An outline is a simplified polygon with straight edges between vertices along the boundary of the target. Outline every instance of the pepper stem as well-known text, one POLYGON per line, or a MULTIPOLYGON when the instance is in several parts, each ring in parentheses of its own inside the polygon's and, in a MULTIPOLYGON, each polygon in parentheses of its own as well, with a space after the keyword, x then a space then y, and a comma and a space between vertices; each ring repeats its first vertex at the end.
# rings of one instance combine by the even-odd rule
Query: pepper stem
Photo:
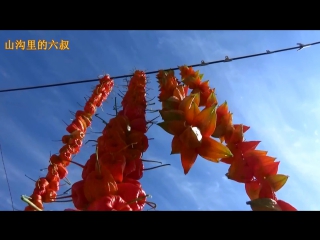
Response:
POLYGON ((87 144, 89 142, 98 142, 95 140, 88 140, 84 143, 87 144))
POLYGON ((26 177, 31 180, 35 182, 37 182, 37 181, 31 178, 25 174, 25 178, 26 177))
POLYGON ((170 166, 172 164, 165 164, 163 165, 162 165, 154 167, 148 168, 144 168, 143 171, 150 170, 162 167, 166 166, 170 166))
POLYGON ((63 179, 68 185, 73 185, 71 183, 67 177, 66 177, 63 179))
POLYGON ((114 153, 109 153, 112 154, 117 154, 129 147, 133 145, 138 144, 138 142, 134 142, 134 143, 129 144, 123 148, 118 151, 114 153))
POLYGON ((134 199, 126 203, 127 204, 123 206, 123 207, 118 210, 121 210, 122 209, 127 205, 129 205, 135 202, 142 200, 146 198, 150 197, 152 196, 148 194, 146 195, 145 196, 134 199))
POLYGON ((115 96, 115 102, 114 109, 116 113, 117 116, 118 114, 117 102, 117 98, 115 96))
POLYGON ((147 160, 141 159, 141 161, 146 162, 150 162, 162 164, 162 162, 158 161, 151 160, 147 160))
POLYGON ((98 166, 98 170, 101 177, 102 176, 101 171, 101 167, 99 162, 98 153, 98 147, 96 147, 96 152, 95 150, 96 156, 96 161, 98 166))
POLYGON ((100 114, 95 114, 95 117, 99 118, 103 123, 107 125, 108 124, 105 120, 98 116, 100 114))
POLYGON ((71 163, 72 163, 82 168, 86 167, 85 166, 76 162, 75 162, 71 160, 63 160, 71 163))
MULTIPOLYGON (((59 197, 54 198, 55 199, 59 200, 59 199, 71 198, 72 197, 72 195, 68 195, 68 196, 59 196, 59 197)), ((53 199, 53 198, 52 199, 53 199)))
POLYGON ((152 209, 156 209, 157 206, 156 203, 152 202, 146 202, 147 205, 151 207, 150 211, 152 209))
POLYGON ((42 210, 35 205, 35 204, 30 201, 28 196, 22 195, 21 198, 21 200, 25 202, 38 211, 44 211, 42 210))

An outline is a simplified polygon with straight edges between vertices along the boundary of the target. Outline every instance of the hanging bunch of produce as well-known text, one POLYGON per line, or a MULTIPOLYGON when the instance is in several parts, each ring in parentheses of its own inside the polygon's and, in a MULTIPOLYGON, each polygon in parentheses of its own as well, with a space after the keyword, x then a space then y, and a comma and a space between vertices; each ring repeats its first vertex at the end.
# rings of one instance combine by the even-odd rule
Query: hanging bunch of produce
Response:
POLYGON ((240 124, 233 124, 232 119, 232 114, 230 113, 226 102, 219 106, 213 89, 210 88, 209 81, 202 81, 203 75, 189 67, 184 66, 180 68, 181 81, 180 83, 174 75, 174 71, 159 71, 157 77, 160 90, 159 101, 162 102, 162 109, 160 113, 164 122, 158 124, 160 127, 173 136, 171 145, 172 149, 171 154, 180 154, 182 166, 186 175, 195 162, 198 155, 211 162, 217 162, 221 161, 230 165, 228 172, 226 175, 229 179, 245 184, 245 189, 251 201, 247 202, 253 210, 290 211, 297 210, 288 203, 282 200, 278 200, 275 193, 283 187, 289 177, 278 173, 279 162, 275 162, 276 158, 267 156, 267 151, 255 150, 260 141, 244 141, 244 133, 250 128, 240 124), (215 141, 212 137, 220 139, 220 142, 215 141), (192 90, 188 95, 188 89, 192 90), (226 145, 221 144, 225 142, 226 145))
MULTIPOLYGON (((86 104, 83 111, 76 112, 75 119, 66 129, 70 134, 62 137, 62 141, 65 145, 60 149, 59 155, 51 155, 47 175, 36 182, 33 194, 29 197, 23 196, 23 200, 28 203, 25 211, 43 211, 43 203, 72 201, 75 209, 68 209, 64 211, 142 211, 146 204, 154 208, 154 204, 147 201, 148 196, 142 188, 140 181, 143 175, 144 167, 142 156, 149 146, 149 140, 146 134, 148 130, 146 116, 147 103, 146 98, 146 87, 147 81, 146 74, 142 71, 136 70, 128 84, 126 93, 121 102, 122 110, 116 112, 116 116, 107 121, 101 135, 97 138, 95 151, 84 165, 72 161, 72 155, 79 153, 87 128, 91 125, 92 117, 113 89, 114 83, 108 75, 101 78, 92 95, 86 104), (60 186, 60 180, 65 179, 68 173, 66 167, 72 163, 82 168, 82 180, 72 184, 70 196, 56 196, 60 186)), ((167 71, 160 70, 157 76, 160 92, 158 98, 162 105, 160 112, 163 122, 157 124, 173 137, 171 143, 171 154, 179 154, 184 172, 187 175, 199 156, 214 163, 222 162, 231 165, 226 176, 231 180, 245 184, 245 190, 251 201, 246 203, 254 210, 277 211, 297 211, 291 204, 277 198, 275 193, 283 187, 289 177, 278 173, 279 162, 274 158, 267 155, 267 151, 255 150, 260 141, 244 141, 244 134, 250 127, 240 124, 233 124, 232 115, 229 111, 227 103, 218 104, 214 89, 210 88, 209 81, 202 81, 203 75, 189 67, 184 66, 180 68, 181 82, 176 78, 173 70, 167 71)))
POLYGON ((92 154, 84 167, 83 165, 82 180, 73 185, 71 194, 76 210, 97 211, 141 211, 144 207, 148 196, 144 191, 139 181, 143 175, 143 165, 141 157, 148 147, 148 139, 146 135, 147 130, 146 113, 146 85, 147 81, 146 76, 143 71, 136 71, 133 76, 128 85, 128 89, 122 101, 123 110, 119 111, 115 117, 108 122, 103 130, 102 135, 97 140, 96 153, 92 154))
POLYGON ((38 179, 35 183, 34 191, 30 197, 22 196, 22 200, 29 204, 25 207, 25 211, 39 211, 43 210, 43 203, 50 203, 56 201, 60 185, 60 180, 66 179, 68 172, 66 168, 71 163, 72 155, 79 153, 88 127, 91 126, 92 117, 95 113, 98 106, 99 108, 113 90, 114 82, 107 74, 105 76, 101 78, 99 83, 94 90, 90 99, 86 103, 83 111, 76 111, 75 118, 72 122, 66 129, 69 134, 62 137, 62 141, 65 145, 59 150, 59 155, 52 155, 49 161, 48 172, 46 176, 38 179))

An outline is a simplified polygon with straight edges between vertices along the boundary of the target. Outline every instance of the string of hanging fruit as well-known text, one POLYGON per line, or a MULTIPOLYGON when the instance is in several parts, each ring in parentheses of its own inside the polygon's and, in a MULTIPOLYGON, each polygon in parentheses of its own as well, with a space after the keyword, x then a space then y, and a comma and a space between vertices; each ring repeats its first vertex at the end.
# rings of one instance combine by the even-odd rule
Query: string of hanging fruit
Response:
MULTIPOLYGON (((62 141, 65 145, 60 149, 59 155, 52 155, 49 162, 48 173, 45 177, 36 180, 34 192, 28 197, 23 195, 22 199, 29 204, 24 211, 43 211, 43 203, 72 201, 75 208, 65 211, 142 211, 147 204, 155 209, 155 204, 147 201, 149 195, 145 193, 139 181, 143 176, 144 166, 142 157, 148 146, 146 111, 147 106, 146 93, 147 78, 145 72, 137 70, 129 82, 121 103, 123 109, 107 122, 101 134, 98 138, 95 151, 84 165, 72 161, 72 155, 79 153, 87 129, 91 124, 92 118, 96 111, 107 98, 114 86, 113 80, 107 75, 102 78, 82 111, 76 112, 74 121, 66 128, 70 135, 62 136, 62 141), (71 163, 82 168, 82 180, 72 184, 70 196, 57 196, 61 179, 67 181, 67 166, 71 163)), ((222 162, 231 165, 226 176, 231 180, 245 184, 245 190, 251 201, 247 202, 253 210, 278 211, 297 211, 291 204, 277 198, 275 193, 283 187, 289 177, 278 173, 279 162, 274 158, 267 155, 267 151, 255 150, 260 141, 244 141, 244 134, 250 127, 240 124, 233 124, 232 115, 229 111, 227 103, 218 104, 214 89, 210 88, 209 81, 202 81, 203 75, 189 67, 180 67, 181 82, 176 78, 173 71, 166 71, 160 70, 157 76, 160 92, 158 98, 163 107, 159 112, 164 121, 157 125, 173 136, 171 144, 171 154, 180 154, 182 167, 186 175, 190 170, 199 156, 214 163, 222 162)))

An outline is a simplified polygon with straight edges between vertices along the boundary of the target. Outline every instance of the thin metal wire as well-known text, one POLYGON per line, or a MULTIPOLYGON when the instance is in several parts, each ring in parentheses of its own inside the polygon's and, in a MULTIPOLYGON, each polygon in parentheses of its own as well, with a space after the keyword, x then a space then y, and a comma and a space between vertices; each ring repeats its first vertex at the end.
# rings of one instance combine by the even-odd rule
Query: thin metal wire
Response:
POLYGON ((2 151, 2 147, 0 143, 0 151, 3 165, 6 179, 9 192, 11 200, 12 207, 13 211, 15 211, 14 204, 13 205, 13 200, 10 186, 8 177, 6 169, 3 155, 2 151))
MULTIPOLYGON (((191 67, 201 67, 214 64, 225 62, 229 62, 239 60, 266 55, 293 50, 297 48, 298 51, 310 46, 320 44, 320 41, 312 43, 308 44, 305 44, 297 43, 297 47, 286 48, 273 51, 266 50, 266 52, 255 54, 238 57, 233 58, 229 58, 227 55, 224 60, 220 60, 208 62, 201 61, 201 63, 199 64, 195 64, 188 66, 191 67)), ((93 79, 89 80, 74 81, 70 82, 60 83, 45 85, 41 85, 28 87, 18 88, 0 90, 0 93, 27 90, 45 88, 60 86, 64 86, 69 85, 85 83, 99 81, 99 79, 93 79)), ((121 79, 134 76, 132 75, 134 74, 126 74, 128 75, 124 75, 112 77, 110 78, 114 79, 121 79)), ((156 74, 160 70, 154 70, 156 71, 151 71, 144 73, 147 75, 156 74)), ((174 68, 166 69, 164 70, 177 70, 180 68, 178 67, 174 68)))

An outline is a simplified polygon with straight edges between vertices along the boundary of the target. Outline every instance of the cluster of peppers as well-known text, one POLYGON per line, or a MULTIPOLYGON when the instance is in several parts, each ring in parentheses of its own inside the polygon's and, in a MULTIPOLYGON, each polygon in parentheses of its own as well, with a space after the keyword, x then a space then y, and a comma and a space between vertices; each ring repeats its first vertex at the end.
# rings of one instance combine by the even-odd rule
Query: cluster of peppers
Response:
POLYGON ((99 108, 107 98, 113 88, 114 84, 113 80, 107 75, 100 79, 100 83, 95 88, 90 98, 86 103, 83 111, 76 111, 75 118, 73 121, 66 129, 69 134, 62 137, 62 141, 65 145, 60 149, 59 154, 52 155, 50 158, 47 175, 38 179, 35 184, 35 188, 32 195, 28 198, 23 200, 30 204, 25 209, 25 211, 39 211, 43 210, 43 203, 50 203, 56 201, 60 185, 60 180, 65 179, 68 173, 66 168, 72 161, 72 155, 79 153, 87 128, 91 125, 92 117, 95 113, 98 106, 99 108))
POLYGON ((82 180, 74 183, 71 189, 71 194, 72 200, 76 209, 65 209, 69 211, 142 211, 146 203, 147 194, 144 191, 139 181, 143 175, 143 169, 142 154, 148 149, 148 139, 146 135, 147 130, 146 113, 146 84, 147 82, 145 73, 141 71, 136 70, 128 85, 128 89, 121 102, 123 109, 117 113, 117 115, 108 122, 103 130, 102 134, 97 140, 96 153, 91 155, 85 166, 78 165, 83 168, 82 175, 82 180))
POLYGON ((229 112, 227 102, 219 106, 213 89, 209 88, 209 81, 201 82, 203 75, 189 67, 185 66, 179 68, 182 83, 175 77, 173 71, 159 71, 157 77, 160 88, 159 102, 162 102, 162 109, 160 113, 165 122, 157 124, 166 131, 174 136, 172 142, 172 150, 171 154, 181 154, 181 161, 186 175, 199 155, 205 159, 214 162, 220 161, 231 165, 226 176, 230 179, 245 184, 245 189, 251 201, 247 202, 253 210, 276 211, 296 211, 296 209, 288 203, 282 200, 278 200, 275 194, 287 181, 288 176, 277 174, 278 170, 279 162, 275 162, 276 158, 267 156, 267 151, 255 150, 260 141, 244 141, 244 133, 250 128, 246 126, 232 123, 232 114, 229 112), (220 138, 220 144, 209 137, 220 138), (192 90, 189 96, 187 96, 188 89, 192 90), (202 111, 198 108, 202 106, 204 107, 202 111), (226 147, 222 144, 225 141, 226 147))
MULTIPOLYGON (((148 147, 146 112, 147 103, 146 98, 146 74, 136 70, 128 85, 128 90, 121 103, 123 108, 106 125, 101 135, 97 140, 96 151, 84 165, 72 161, 72 155, 79 153, 87 128, 91 125, 92 117, 111 92, 114 85, 113 81, 108 75, 102 78, 82 111, 76 112, 75 119, 66 129, 70 134, 62 137, 62 141, 65 145, 60 149, 59 154, 51 156, 47 176, 37 179, 33 194, 25 201, 29 204, 24 211, 43 210, 43 203, 49 203, 65 198, 71 198, 76 209, 68 209, 64 211, 141 211, 147 203, 147 195, 144 191, 139 181, 142 177, 144 168, 142 156, 148 147), (72 185, 70 196, 56 197, 60 186, 60 180, 65 179, 68 173, 66 168, 71 162, 83 168, 82 179, 72 185)), ((211 89, 208 81, 201 82, 203 75, 196 72, 190 67, 185 66, 180 67, 181 83, 174 75, 174 71, 166 71, 160 70, 157 76, 160 89, 159 100, 162 104, 161 116, 164 121, 157 125, 173 136, 171 145, 172 149, 171 154, 180 154, 185 175, 189 172, 199 155, 206 160, 214 162, 223 162, 230 165, 227 175, 229 179, 245 184, 245 189, 251 201, 247 202, 253 210, 282 211, 297 211, 294 207, 282 200, 278 200, 275 194, 286 182, 288 177, 278 173, 279 162, 274 158, 267 155, 267 151, 255 150, 260 141, 244 141, 244 133, 250 128, 240 124, 234 124, 226 102, 219 106, 215 94, 215 89, 211 89), (212 138, 219 138, 219 142, 212 138)))

